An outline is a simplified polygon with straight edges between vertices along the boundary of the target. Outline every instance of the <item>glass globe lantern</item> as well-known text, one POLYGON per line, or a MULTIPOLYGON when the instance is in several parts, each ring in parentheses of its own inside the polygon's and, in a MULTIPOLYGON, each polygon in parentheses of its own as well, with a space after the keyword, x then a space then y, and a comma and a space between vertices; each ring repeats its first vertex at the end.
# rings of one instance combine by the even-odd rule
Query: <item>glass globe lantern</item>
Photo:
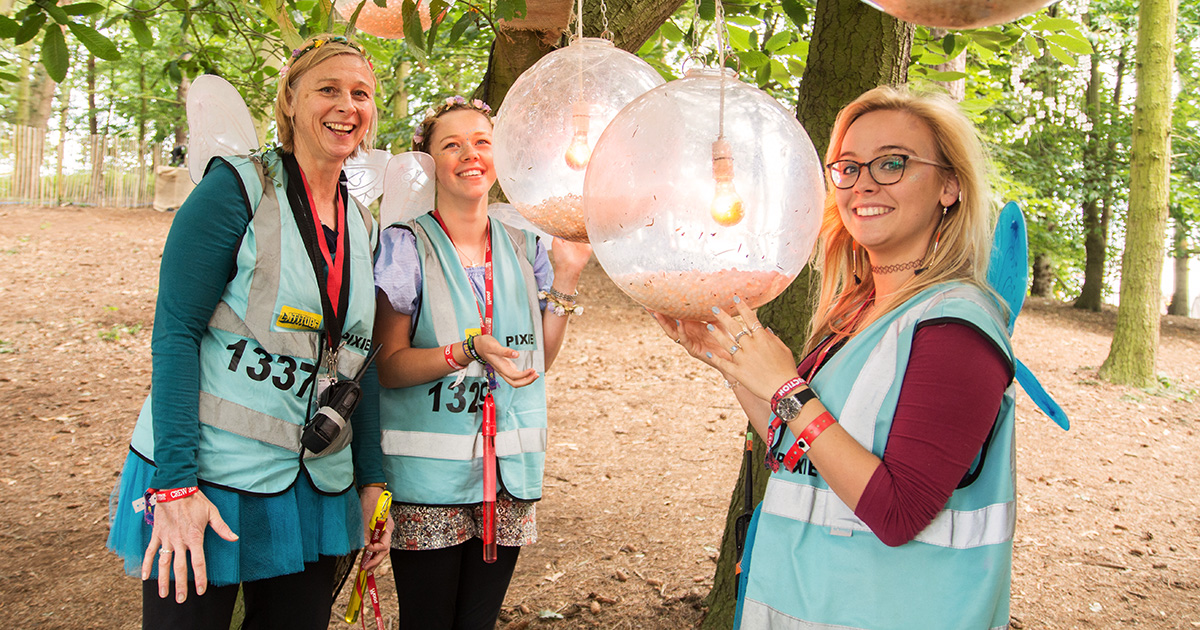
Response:
POLYGON ((825 197, 822 167, 809 137, 792 113, 764 92, 739 81, 730 69, 725 71, 723 133, 720 128, 722 74, 716 69, 693 69, 683 78, 660 86, 635 99, 612 120, 595 147, 584 185, 587 228, 595 255, 609 276, 626 294, 649 309, 682 320, 713 320, 713 305, 731 312, 735 295, 754 308, 772 300, 788 286, 809 259, 819 231, 825 197))
MULTIPOLYGON (((357 29, 375 36, 388 39, 400 39, 403 35, 402 2, 394 0, 385 7, 377 6, 373 1, 368 0, 362 7, 355 25, 357 29)), ((349 20, 362 0, 335 0, 335 7, 345 20, 349 20)), ((423 30, 429 30, 431 23, 429 0, 418 0, 417 5, 423 30)))
POLYGON ((600 38, 578 38, 570 44, 543 57, 520 76, 507 94, 497 114, 494 127, 494 164, 500 185, 508 199, 522 215, 539 228, 558 237, 578 242, 588 242, 583 212, 582 197, 585 173, 593 147, 608 123, 625 105, 648 90, 663 83, 662 77, 646 62, 600 38))
POLYGON ((881 10, 898 19, 923 26, 959 30, 980 28, 1010 22, 1048 6, 1058 0, 864 0, 865 3, 881 10))

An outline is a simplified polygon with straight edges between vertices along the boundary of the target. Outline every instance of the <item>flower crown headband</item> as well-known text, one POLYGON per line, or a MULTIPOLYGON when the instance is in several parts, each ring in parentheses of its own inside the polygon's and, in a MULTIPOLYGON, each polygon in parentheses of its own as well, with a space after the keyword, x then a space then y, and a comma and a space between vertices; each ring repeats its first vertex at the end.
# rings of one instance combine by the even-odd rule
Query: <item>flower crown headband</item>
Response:
POLYGON ((364 48, 359 44, 343 36, 335 36, 325 39, 315 39, 302 49, 293 49, 290 58, 289 63, 282 68, 280 72, 281 76, 286 74, 290 69, 291 65, 298 59, 309 52, 319 48, 328 43, 334 43, 343 45, 352 49, 359 53, 368 64, 373 71, 373 64, 364 48))
POLYGON ((412 140, 414 147, 424 141, 426 132, 431 128, 432 121, 442 114, 456 106, 464 106, 479 112, 490 118, 492 110, 488 104, 479 99, 466 100, 462 95, 448 97, 436 108, 425 109, 423 121, 414 129, 412 140))

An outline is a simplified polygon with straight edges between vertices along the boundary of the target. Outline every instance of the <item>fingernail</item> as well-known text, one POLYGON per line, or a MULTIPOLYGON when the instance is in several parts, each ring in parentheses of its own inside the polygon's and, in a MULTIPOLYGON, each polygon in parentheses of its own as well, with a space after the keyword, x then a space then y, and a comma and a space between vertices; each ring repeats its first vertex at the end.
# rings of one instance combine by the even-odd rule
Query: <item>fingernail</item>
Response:
POLYGON ((714 306, 713 308, 712 306, 712 312, 715 314, 719 314, 720 311, 718 307, 714 306))
POLYGON ((740 297, 734 296, 733 301, 736 305, 736 303, 740 303, 740 297))
POLYGON ((707 352, 705 353, 706 357, 711 359, 713 356, 711 352, 707 352))
POLYGON ((715 327, 711 324, 707 324, 706 327, 708 331, 715 331, 715 327))

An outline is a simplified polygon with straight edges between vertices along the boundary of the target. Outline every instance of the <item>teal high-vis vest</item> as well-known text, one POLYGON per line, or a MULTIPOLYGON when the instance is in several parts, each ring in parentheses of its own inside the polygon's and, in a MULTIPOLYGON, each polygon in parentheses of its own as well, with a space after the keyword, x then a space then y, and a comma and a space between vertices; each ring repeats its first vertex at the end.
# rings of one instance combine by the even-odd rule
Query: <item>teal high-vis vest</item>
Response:
MULTIPOLYGON (((1014 419, 1014 388, 1009 384, 985 450, 973 466, 977 473, 974 481, 954 492, 941 512, 914 540, 895 548, 885 546, 805 461, 794 474, 781 470, 770 477, 756 527, 740 627, 783 629, 959 630, 1003 628, 1008 626, 1013 534, 1015 522, 1014 419)), ((972 286, 955 283, 927 289, 856 335, 822 367, 810 384, 832 416, 864 447, 882 458, 894 415, 916 328, 920 322, 950 321, 969 324, 994 342, 1011 361, 1012 353, 1004 319, 992 297, 972 286)), ((777 449, 786 450, 796 438, 788 432, 777 449)))
MULTIPOLYGON (((381 388, 380 411, 385 473, 395 501, 426 505, 461 505, 482 502, 482 403, 488 387, 481 364, 472 362, 466 370, 429 383, 403 388, 381 388)), ((433 348, 461 342, 469 330, 479 330, 481 323, 477 299, 453 245, 431 214, 424 214, 406 225, 414 232, 423 277, 419 311, 414 314, 413 348, 433 348)), ((534 234, 490 221, 494 271, 493 336, 502 344, 520 352, 515 362, 520 370, 534 368, 541 377, 545 373, 542 321, 532 263, 537 249, 534 234)), ((496 406, 497 435, 495 441, 500 484, 514 497, 525 500, 540 499, 547 433, 545 384, 542 377, 523 387, 514 388, 498 377, 499 387, 493 393, 496 406)))
MULTIPOLYGON (((320 455, 301 449, 302 427, 315 409, 318 365, 324 331, 320 289, 286 193, 286 172, 278 155, 271 151, 260 158, 235 157, 223 158, 237 173, 254 213, 236 255, 237 273, 227 285, 200 342, 200 362, 198 478, 204 482, 258 495, 285 492, 304 470, 319 491, 341 493, 353 485, 350 424, 320 455)), ((337 369, 340 378, 354 377, 363 366, 370 347, 374 316, 373 253, 379 231, 374 219, 351 199, 346 204, 345 229, 349 230, 349 290, 337 369)), ((154 461, 152 405, 148 396, 133 433, 132 448, 148 461, 154 461)))

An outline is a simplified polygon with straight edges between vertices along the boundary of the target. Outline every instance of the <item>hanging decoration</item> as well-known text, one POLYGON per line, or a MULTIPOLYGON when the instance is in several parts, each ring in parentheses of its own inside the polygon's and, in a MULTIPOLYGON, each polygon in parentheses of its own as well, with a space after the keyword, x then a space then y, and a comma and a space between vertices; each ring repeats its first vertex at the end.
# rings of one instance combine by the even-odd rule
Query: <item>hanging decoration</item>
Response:
MULTIPOLYGON (((375 4, 374 0, 366 0, 355 24, 356 29, 375 36, 388 39, 400 39, 403 35, 403 25, 402 12, 403 0, 388 0, 387 6, 381 7, 375 4)), ((335 0, 334 7, 348 21, 363 0, 335 0)), ((430 0, 418 0, 417 6, 423 31, 431 27, 430 0)))
POLYGON ((981 28, 1010 22, 1053 4, 1056 0, 862 0, 866 3, 900 20, 929 27, 960 30, 981 28))
POLYGON ((604 31, 599 38, 582 38, 582 0, 578 0, 575 33, 569 45, 545 56, 518 77, 502 103, 495 122, 494 137, 495 146, 494 161, 499 183, 509 201, 533 224, 552 235, 578 242, 588 242, 582 199, 584 178, 594 146, 607 124, 628 102, 664 81, 656 70, 638 57, 615 47, 608 37, 606 7, 601 3, 604 31))
MULTIPOLYGON (((595 255, 608 274, 623 291, 646 308, 678 319, 711 320, 714 305, 731 311, 735 295, 755 308, 778 296, 798 274, 810 256, 819 231, 824 202, 823 170, 809 137, 792 113, 763 91, 739 81, 733 70, 696 68, 679 79, 653 89, 634 100, 609 123, 592 153, 584 188, 587 229, 595 255)), ((717 1, 717 31, 724 33, 723 13, 717 1)), ((723 58, 726 43, 718 36, 719 56, 723 58)))

